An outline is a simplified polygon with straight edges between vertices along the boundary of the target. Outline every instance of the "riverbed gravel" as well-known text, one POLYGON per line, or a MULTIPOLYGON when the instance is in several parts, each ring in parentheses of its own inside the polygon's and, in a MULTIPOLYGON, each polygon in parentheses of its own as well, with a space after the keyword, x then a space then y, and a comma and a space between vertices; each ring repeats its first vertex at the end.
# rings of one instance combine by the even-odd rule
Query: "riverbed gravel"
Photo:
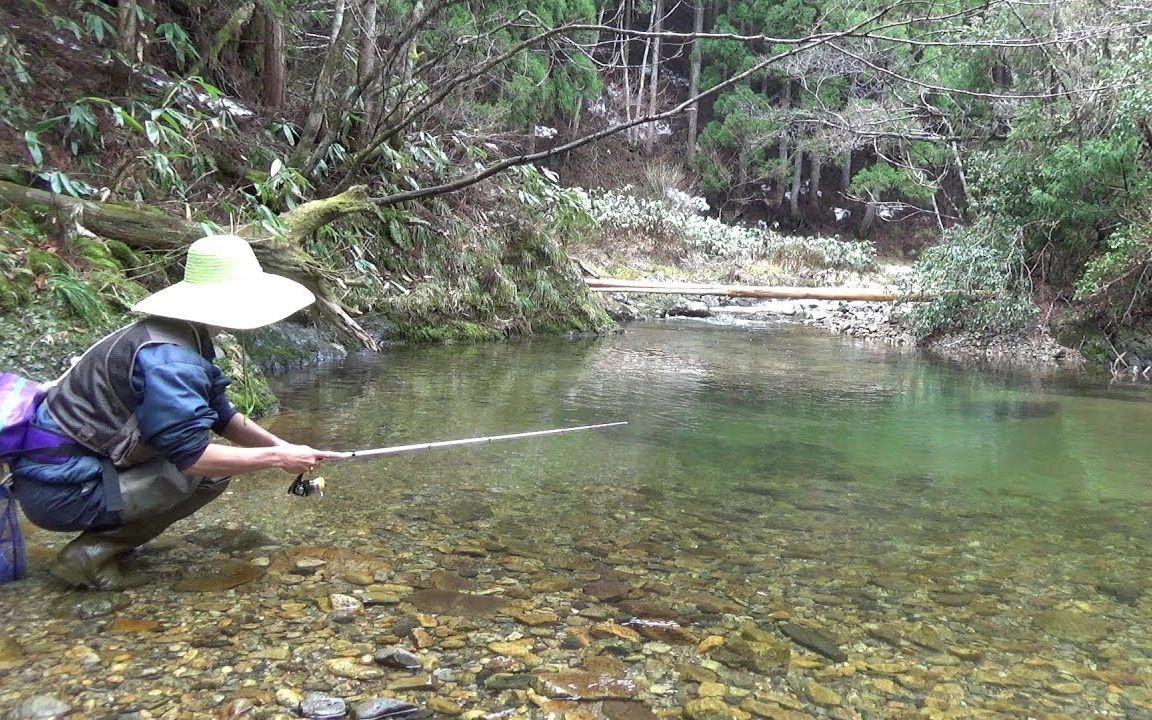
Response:
POLYGON ((584 489, 587 504, 604 510, 539 524, 540 505, 527 495, 490 502, 466 492, 391 493, 383 506, 315 528, 255 519, 244 496, 228 496, 169 532, 128 561, 152 578, 148 585, 120 593, 67 591, 49 579, 45 564, 67 537, 28 528, 33 576, 0 589, 0 715, 9 718, 256 718, 421 717, 649 720, 656 718, 723 720, 1036 718, 1042 720, 1152 717, 1152 602, 1146 509, 1119 507, 1076 510, 1005 496, 994 511, 964 512, 923 478, 918 501, 867 500, 834 488, 842 479, 738 487, 722 501, 696 505, 655 487, 584 489))

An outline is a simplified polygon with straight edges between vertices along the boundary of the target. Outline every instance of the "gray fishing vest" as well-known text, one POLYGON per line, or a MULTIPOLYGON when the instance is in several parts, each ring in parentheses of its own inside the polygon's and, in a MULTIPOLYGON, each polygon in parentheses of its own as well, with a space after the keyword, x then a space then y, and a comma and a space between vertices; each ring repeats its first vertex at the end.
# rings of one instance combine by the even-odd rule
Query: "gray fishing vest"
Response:
POLYGON ((157 344, 175 344, 191 349, 207 359, 212 360, 212 345, 205 328, 185 321, 149 318, 122 329, 106 337, 86 352, 46 395, 44 400, 49 414, 69 437, 100 455, 109 458, 118 467, 133 466, 160 455, 155 449, 141 442, 136 413, 137 397, 132 381, 137 355, 141 348, 157 344))

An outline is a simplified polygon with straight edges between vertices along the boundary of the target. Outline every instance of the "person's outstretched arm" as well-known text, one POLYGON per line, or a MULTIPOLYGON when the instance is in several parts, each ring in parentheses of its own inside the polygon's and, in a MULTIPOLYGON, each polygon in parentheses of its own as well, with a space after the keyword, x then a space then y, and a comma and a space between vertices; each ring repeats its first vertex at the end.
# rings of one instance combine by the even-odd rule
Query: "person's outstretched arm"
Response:
POLYGON ((241 448, 217 443, 209 443, 197 461, 184 470, 190 474, 209 476, 232 475, 261 469, 280 468, 292 473, 300 473, 312 470, 324 459, 340 458, 344 455, 338 452, 317 450, 308 446, 291 444, 272 433, 241 413, 235 413, 219 434, 241 448))
POLYGON ((224 391, 228 383, 217 368, 192 351, 172 344, 143 347, 137 355, 134 382, 139 398, 137 412, 142 440, 156 449, 182 472, 203 477, 229 476, 262 469, 279 468, 292 473, 301 473, 314 469, 322 460, 343 457, 343 453, 317 450, 308 446, 288 444, 236 411, 227 400, 224 391), (236 443, 256 447, 240 447, 210 442, 210 429, 236 443))
POLYGON ((279 468, 292 473, 301 473, 311 471, 325 459, 337 459, 343 457, 344 453, 314 449, 308 446, 285 444, 261 447, 238 447, 210 442, 192 465, 183 468, 183 472, 193 475, 208 476, 229 476, 262 469, 279 468))

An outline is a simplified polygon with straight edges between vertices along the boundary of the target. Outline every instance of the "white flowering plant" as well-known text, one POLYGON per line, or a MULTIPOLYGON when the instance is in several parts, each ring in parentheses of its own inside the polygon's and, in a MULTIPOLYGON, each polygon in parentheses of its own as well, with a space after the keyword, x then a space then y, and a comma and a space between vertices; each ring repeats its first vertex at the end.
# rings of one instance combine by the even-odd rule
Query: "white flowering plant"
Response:
POLYGON ((573 190, 584 197, 591 216, 608 241, 666 257, 682 259, 709 257, 726 261, 743 262, 769 261, 793 270, 842 268, 859 270, 870 266, 875 262, 875 247, 869 242, 845 241, 838 238, 786 236, 761 223, 755 226, 731 225, 705 214, 710 209, 705 199, 674 188, 666 189, 663 199, 637 195, 629 185, 617 190, 573 190))

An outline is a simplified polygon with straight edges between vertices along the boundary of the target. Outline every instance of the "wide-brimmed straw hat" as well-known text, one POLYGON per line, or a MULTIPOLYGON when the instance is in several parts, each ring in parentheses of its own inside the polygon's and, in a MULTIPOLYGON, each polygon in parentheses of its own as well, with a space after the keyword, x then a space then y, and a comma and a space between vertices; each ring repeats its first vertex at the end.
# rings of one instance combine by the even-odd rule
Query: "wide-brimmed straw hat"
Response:
POLYGON ((246 239, 233 235, 214 235, 197 240, 189 246, 183 280, 146 298, 135 305, 132 310, 151 315, 186 320, 231 329, 253 329, 283 319, 314 302, 315 296, 306 287, 288 278, 264 272, 246 239))

